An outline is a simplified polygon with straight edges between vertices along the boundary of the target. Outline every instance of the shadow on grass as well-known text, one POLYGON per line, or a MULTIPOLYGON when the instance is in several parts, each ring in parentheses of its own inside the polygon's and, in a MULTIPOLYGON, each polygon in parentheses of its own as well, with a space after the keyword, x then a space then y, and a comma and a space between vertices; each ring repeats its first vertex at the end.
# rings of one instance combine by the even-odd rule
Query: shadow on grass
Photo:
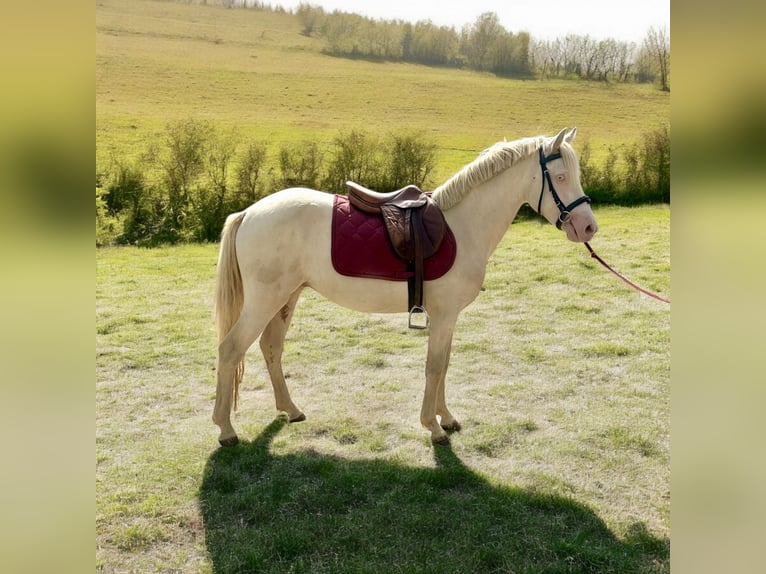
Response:
POLYGON ((207 549, 216 573, 272 572, 341 573, 433 572, 596 573, 668 572, 669 568, 669 546, 638 525, 626 540, 618 540, 591 510, 570 499, 491 484, 465 466, 448 447, 434 449, 437 468, 413 468, 384 460, 347 460, 310 451, 277 457, 268 452, 271 441, 287 422, 277 418, 255 441, 216 451, 208 461, 199 495, 205 529, 207 549))

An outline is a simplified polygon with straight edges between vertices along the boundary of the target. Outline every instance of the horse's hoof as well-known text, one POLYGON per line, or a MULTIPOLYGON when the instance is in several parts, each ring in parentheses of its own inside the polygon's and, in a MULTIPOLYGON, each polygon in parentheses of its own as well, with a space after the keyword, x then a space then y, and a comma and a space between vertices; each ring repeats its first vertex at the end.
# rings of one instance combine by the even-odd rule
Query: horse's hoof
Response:
POLYGON ((294 423, 301 422, 306 420, 306 417, 304 413, 300 413, 299 415, 294 418, 290 418, 288 423, 294 423))
POLYGON ((461 430, 462 429, 462 425, 456 420, 455 420, 451 423, 445 424, 441 424, 440 427, 446 431, 452 431, 456 432, 461 430))
POLYGON ((221 446, 226 447, 230 447, 235 446, 238 444, 239 440, 237 435, 224 439, 219 439, 219 442, 221 446))
POLYGON ((433 445, 438 446, 450 446, 450 440, 449 436, 445 435, 444 436, 436 438, 437 439, 432 438, 432 441, 433 445))

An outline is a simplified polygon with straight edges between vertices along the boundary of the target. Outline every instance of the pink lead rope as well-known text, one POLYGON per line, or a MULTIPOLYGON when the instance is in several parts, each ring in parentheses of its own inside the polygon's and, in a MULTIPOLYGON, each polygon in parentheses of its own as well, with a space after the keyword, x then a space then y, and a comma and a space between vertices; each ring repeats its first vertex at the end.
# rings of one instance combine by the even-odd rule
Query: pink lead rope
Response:
POLYGON ((590 253, 592 258, 594 258, 602 264, 607 269, 633 288, 657 300, 670 304, 670 300, 644 289, 632 282, 615 270, 596 254, 596 253, 586 241, 584 244, 590 253))

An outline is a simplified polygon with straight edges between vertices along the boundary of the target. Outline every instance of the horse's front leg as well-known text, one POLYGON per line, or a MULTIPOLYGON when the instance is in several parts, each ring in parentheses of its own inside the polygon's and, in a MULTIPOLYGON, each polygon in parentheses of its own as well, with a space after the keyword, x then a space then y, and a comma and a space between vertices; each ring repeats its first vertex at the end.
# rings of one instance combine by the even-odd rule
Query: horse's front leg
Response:
POLYGON ((446 405, 445 394, 445 383, 447 368, 449 360, 449 353, 447 359, 439 386, 437 397, 436 412, 440 420, 440 426, 447 431, 460 431, 462 427, 460 423, 452 414, 448 409, 446 405))
POLYGON ((428 352, 426 364, 426 381, 423 401, 420 418, 421 424, 431 432, 431 441, 435 444, 447 445, 450 441, 444 429, 457 430, 460 425, 449 412, 446 407, 444 396, 444 385, 450 356, 452 339, 456 319, 432 318, 429 330, 428 352), (437 419, 437 413, 442 418, 441 425, 437 419))

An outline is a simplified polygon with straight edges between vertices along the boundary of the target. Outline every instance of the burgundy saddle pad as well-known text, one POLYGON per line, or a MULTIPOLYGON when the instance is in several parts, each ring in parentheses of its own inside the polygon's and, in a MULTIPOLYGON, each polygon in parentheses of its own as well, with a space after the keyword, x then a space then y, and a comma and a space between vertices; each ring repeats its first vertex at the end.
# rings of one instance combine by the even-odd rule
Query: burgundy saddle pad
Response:
MULTIPOLYGON (((387 234, 381 216, 365 213, 352 206, 346 196, 335 195, 333 208, 331 254, 333 266, 338 273, 346 276, 372 278, 395 281, 405 281, 414 274, 408 271, 406 262, 396 256, 387 234)), ((434 255, 424 260, 424 280, 436 280, 449 271, 455 260, 457 248, 455 238, 448 227, 442 244, 434 255)))

